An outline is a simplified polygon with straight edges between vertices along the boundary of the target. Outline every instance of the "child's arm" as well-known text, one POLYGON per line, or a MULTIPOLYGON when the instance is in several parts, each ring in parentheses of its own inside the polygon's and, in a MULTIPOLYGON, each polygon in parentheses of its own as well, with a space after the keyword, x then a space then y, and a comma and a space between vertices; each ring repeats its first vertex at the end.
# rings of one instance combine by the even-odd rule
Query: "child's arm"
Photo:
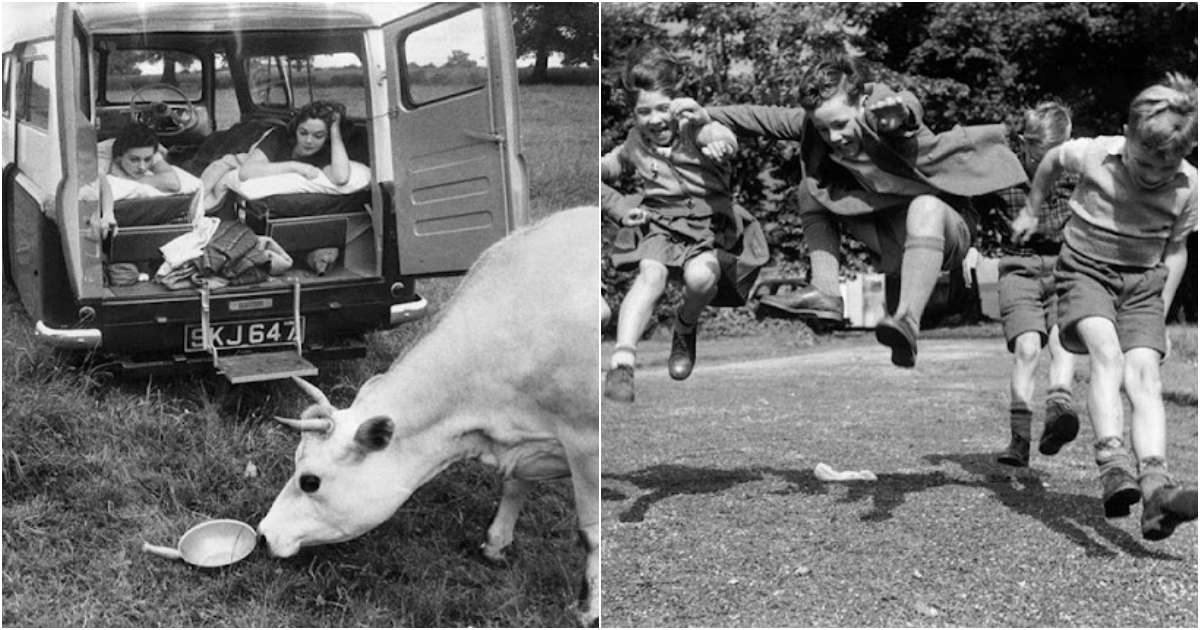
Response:
POLYGON ((1188 262, 1187 239, 1180 239, 1169 242, 1163 256, 1163 262, 1169 272, 1164 285, 1162 296, 1164 303, 1164 315, 1168 314, 1187 266, 1188 262))
POLYGON ((1065 167, 1061 163, 1060 156, 1063 144, 1049 150, 1040 163, 1035 173, 1026 204, 1011 224, 1013 241, 1019 244, 1026 242, 1033 234, 1038 224, 1038 218, 1046 197, 1050 192, 1053 184, 1063 172, 1065 167))
POLYGON ((737 134, 758 135, 777 140, 802 141, 806 114, 804 109, 766 106, 736 105, 721 107, 710 107, 703 110, 709 118, 724 125, 737 134))
POLYGON ((623 194, 610 185, 619 179, 624 170, 623 149, 623 144, 602 157, 600 162, 601 180, 601 212, 615 222, 625 226, 636 226, 646 222, 647 218, 645 211, 635 204, 636 196, 623 194))

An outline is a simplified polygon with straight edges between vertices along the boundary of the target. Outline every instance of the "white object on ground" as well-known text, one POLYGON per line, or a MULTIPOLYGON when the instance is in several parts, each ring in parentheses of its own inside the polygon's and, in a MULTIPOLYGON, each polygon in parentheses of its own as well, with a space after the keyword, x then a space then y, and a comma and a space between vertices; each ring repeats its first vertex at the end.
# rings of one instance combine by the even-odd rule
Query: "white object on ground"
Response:
POLYGON ((877 480, 876 474, 868 470, 856 471, 837 471, 825 463, 819 463, 814 468, 814 473, 817 478, 822 481, 873 481, 877 480))

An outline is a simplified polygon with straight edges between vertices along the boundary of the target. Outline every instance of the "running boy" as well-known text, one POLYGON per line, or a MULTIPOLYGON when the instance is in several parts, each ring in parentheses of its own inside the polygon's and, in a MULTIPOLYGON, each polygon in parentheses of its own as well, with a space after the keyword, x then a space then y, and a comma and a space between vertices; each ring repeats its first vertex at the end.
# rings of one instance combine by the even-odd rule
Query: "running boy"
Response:
POLYGON ((1167 353, 1164 305, 1172 302, 1187 263, 1186 239, 1197 227, 1197 170, 1184 159, 1197 145, 1196 84, 1191 80, 1173 73, 1162 83, 1146 89, 1133 100, 1123 135, 1075 139, 1049 151, 1037 169, 1027 206, 1012 226, 1017 242, 1025 240, 1033 231, 1052 184, 1063 171, 1079 174, 1080 181, 1069 203, 1073 212, 1064 229, 1064 243, 1055 270, 1062 344, 1070 352, 1088 354, 1091 366, 1088 403, 1095 439, 1095 458, 1099 467, 1105 516, 1110 518, 1130 515, 1130 505, 1143 501, 1142 534, 1148 541, 1169 537, 1179 524, 1197 518, 1197 493, 1194 487, 1185 489, 1175 484, 1166 461, 1166 424, 1158 363, 1167 353), (1123 438, 1122 386, 1132 407, 1131 438, 1140 473, 1136 478, 1123 438))
POLYGON ((734 203, 731 190, 731 167, 726 158, 736 149, 736 136, 719 124, 686 124, 670 114, 669 105, 678 92, 682 77, 678 62, 667 51, 654 46, 641 46, 630 53, 622 79, 626 101, 634 113, 634 127, 622 145, 601 158, 602 210, 623 227, 613 242, 612 262, 617 269, 638 269, 638 275, 620 307, 616 347, 605 383, 606 398, 632 403, 636 345, 669 278, 682 278, 684 300, 677 313, 668 368, 675 380, 687 379, 695 365, 697 326, 702 310, 709 305, 737 305, 743 303, 768 256, 765 236, 754 217, 734 203), (643 198, 639 206, 611 187, 627 172, 636 176, 643 198))
MULTIPOLYGON (((937 135, 922 123, 923 109, 914 95, 869 82, 860 67, 847 55, 817 59, 801 81, 800 109, 748 106, 708 108, 707 115, 739 132, 800 141, 803 180, 798 190, 800 219, 811 257, 812 290, 798 297, 791 305, 822 318, 841 321, 842 302, 839 295, 840 229, 845 228, 877 257, 880 272, 900 275, 899 301, 894 312, 876 327, 877 340, 891 348, 891 362, 904 368, 916 365, 918 324, 942 270, 959 267, 972 243, 978 217, 970 198, 1027 182, 1019 161, 1007 145, 1003 125, 959 127, 937 135)), ((692 101, 677 106, 707 119, 692 101)))
POLYGON ((157 135, 148 125, 133 123, 124 127, 114 139, 112 153, 113 157, 108 174, 148 185, 165 193, 175 193, 181 191, 181 182, 173 167, 164 159, 157 135))
MULTIPOLYGON (((1053 455, 1078 435, 1079 420, 1073 404, 1072 391, 1075 363, 1072 354, 1063 349, 1060 342, 1053 271, 1062 242, 1062 229, 1070 214, 1068 202, 1078 178, 1066 173, 1053 182, 1032 237, 1023 244, 1002 242, 1003 255, 999 265, 999 306, 1008 349, 1014 355, 1010 384, 1010 444, 997 461, 1012 466, 1028 466, 1031 439, 1032 407, 1036 372, 1043 347, 1048 347, 1050 356, 1044 426, 1038 449, 1043 455, 1053 455)), ((1046 101, 1024 112, 1022 129, 1018 136, 1022 164, 1027 174, 1032 177, 1046 152, 1069 139, 1072 127, 1069 108, 1057 101, 1046 101)), ((1028 186, 1021 185, 999 192, 1002 211, 988 217, 1010 222, 1027 203, 1028 186)))

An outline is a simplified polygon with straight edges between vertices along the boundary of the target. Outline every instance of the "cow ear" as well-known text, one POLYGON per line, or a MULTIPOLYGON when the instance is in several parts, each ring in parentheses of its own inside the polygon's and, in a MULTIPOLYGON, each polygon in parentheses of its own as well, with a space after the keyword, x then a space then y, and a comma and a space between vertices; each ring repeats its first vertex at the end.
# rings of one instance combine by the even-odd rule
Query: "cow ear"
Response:
POLYGON ((355 435, 355 443, 365 452, 371 452, 383 449, 390 443, 394 431, 394 427, 391 419, 385 416, 377 416, 366 421, 359 427, 355 435))

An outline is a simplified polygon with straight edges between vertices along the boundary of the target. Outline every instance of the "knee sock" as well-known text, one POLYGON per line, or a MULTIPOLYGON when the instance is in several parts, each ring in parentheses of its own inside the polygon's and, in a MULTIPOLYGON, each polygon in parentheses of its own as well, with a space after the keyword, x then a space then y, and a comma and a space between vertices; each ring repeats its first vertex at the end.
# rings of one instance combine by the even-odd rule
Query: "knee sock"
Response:
POLYGON ((923 312, 935 288, 943 263, 945 244, 945 238, 940 236, 918 237, 911 236, 906 239, 901 267, 901 289, 895 317, 907 317, 914 330, 918 330, 923 312))
POLYGON ((840 296, 839 269, 839 262, 836 254, 824 251, 810 251, 811 275, 811 284, 823 294, 833 296, 840 296))
POLYGON ((628 346, 618 345, 615 349, 611 359, 610 367, 614 368, 623 365, 634 367, 636 363, 636 349, 632 346, 628 346))
POLYGON ((1095 456, 1095 460, 1100 469, 1100 474, 1103 475, 1113 468, 1124 468, 1132 471, 1132 461, 1122 439, 1118 437, 1110 437, 1096 440, 1093 445, 1095 456))
POLYGON ((681 314, 677 313, 675 318, 674 331, 680 334, 689 334, 695 331, 699 321, 689 323, 685 322, 681 314))
POLYGON ((1010 409, 1010 426, 1013 437, 1020 437, 1028 443, 1031 439, 1032 412, 1028 406, 1022 403, 1014 403, 1010 409))
POLYGON ((1143 497, 1148 498, 1152 496, 1155 491, 1164 486, 1170 486, 1174 485, 1164 458, 1160 457, 1148 457, 1139 461, 1139 483, 1143 497))
POLYGON ((1057 403, 1067 408, 1073 408, 1073 396, 1070 388, 1059 386, 1049 387, 1046 402, 1048 407, 1052 403, 1057 403))

